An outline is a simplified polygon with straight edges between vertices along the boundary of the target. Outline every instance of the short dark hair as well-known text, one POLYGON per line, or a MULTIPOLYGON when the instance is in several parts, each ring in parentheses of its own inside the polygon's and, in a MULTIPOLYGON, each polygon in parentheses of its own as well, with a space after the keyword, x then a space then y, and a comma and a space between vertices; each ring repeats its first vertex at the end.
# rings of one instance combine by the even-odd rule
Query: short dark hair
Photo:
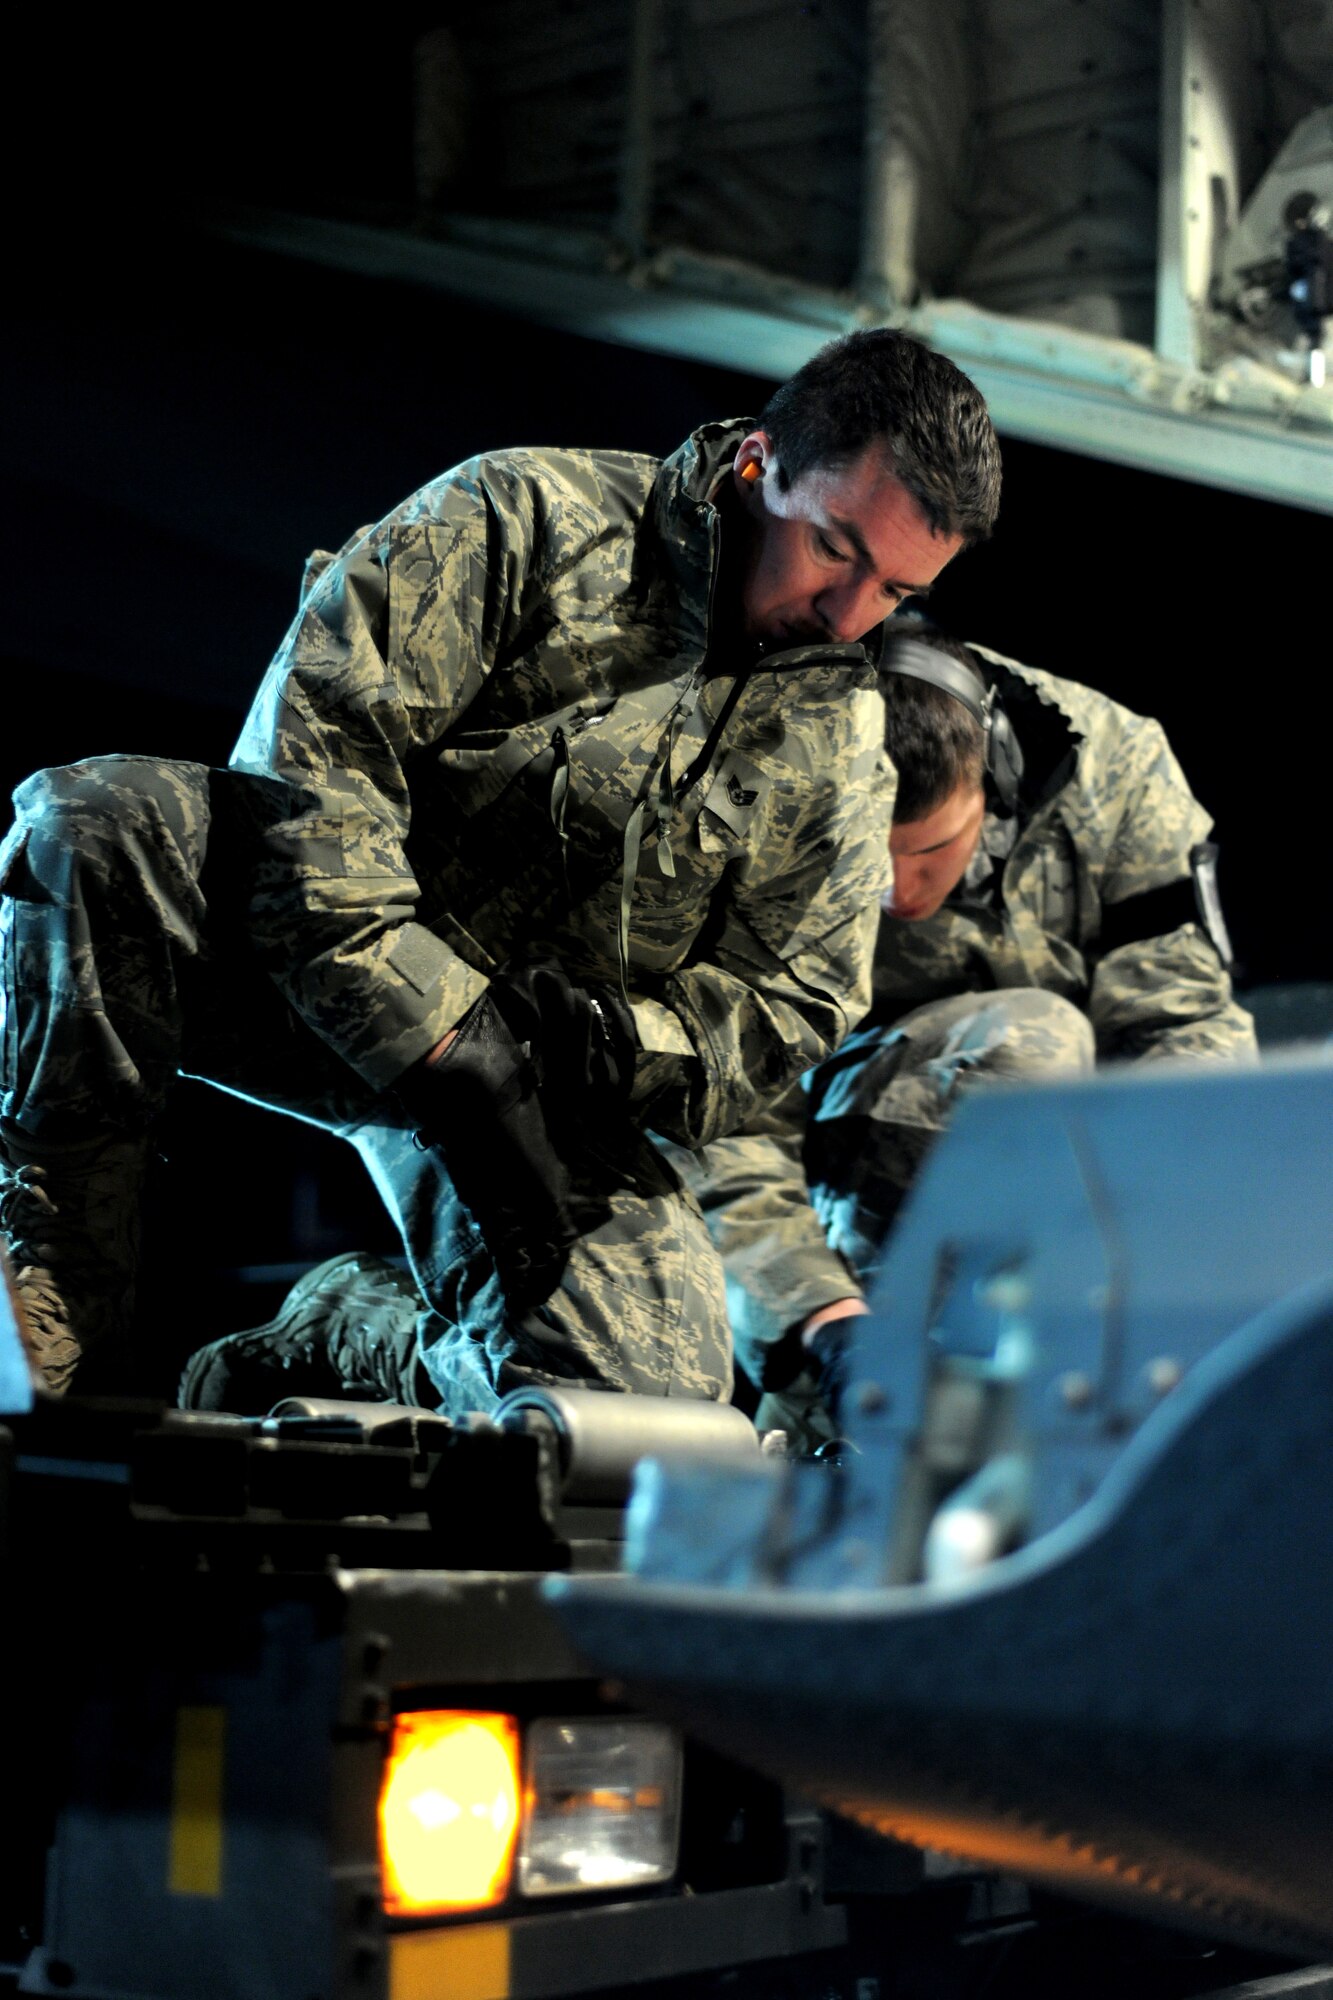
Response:
MULTIPOLYGON (((941 687, 882 670, 878 678, 886 709, 885 746, 898 772, 898 785, 893 814, 894 823, 908 823, 922 819, 944 803, 960 785, 979 790, 984 784, 985 748, 982 726, 962 702, 941 687)), ((950 656, 975 675, 978 666, 967 648, 940 633, 913 629, 912 639, 950 656)))
POLYGON ((844 465, 877 441, 883 444, 895 475, 918 502, 933 531, 975 543, 989 535, 998 511, 1001 475, 999 445, 984 400, 975 386, 953 363, 918 340, 892 329, 878 328, 849 334, 826 345, 771 397, 759 420, 775 447, 780 483, 790 483, 812 469, 844 465))

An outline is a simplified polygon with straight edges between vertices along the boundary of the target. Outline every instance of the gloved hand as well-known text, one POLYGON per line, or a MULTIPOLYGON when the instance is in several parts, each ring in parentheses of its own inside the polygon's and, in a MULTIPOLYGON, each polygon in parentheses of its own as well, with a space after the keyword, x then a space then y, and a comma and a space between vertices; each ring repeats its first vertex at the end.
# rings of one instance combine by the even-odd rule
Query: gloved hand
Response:
POLYGON ((485 998, 503 1019, 517 1043, 529 1045, 538 1064, 540 1098, 557 1147, 565 1152, 583 1138, 613 1135, 623 1120, 633 1080, 636 1039, 632 1016, 621 995, 609 987, 576 985, 554 961, 539 961, 495 976, 485 998), (558 1129, 566 1119, 572 1122, 568 1133, 558 1129))
POLYGON ((823 1403, 837 1424, 850 1372, 850 1354, 856 1335, 855 1320, 866 1315, 868 1309, 861 1298, 850 1296, 832 1303, 809 1317, 801 1331, 800 1344, 808 1366, 813 1371, 823 1403))
POLYGON ((575 1183, 570 1166, 588 1156, 604 1159, 627 1124, 625 1106, 633 1076, 633 1022, 619 997, 574 986, 558 966, 543 963, 498 976, 460 1024, 444 1054, 430 1066, 416 1065, 398 1085, 398 1094, 418 1128, 418 1142, 437 1149, 453 1184, 482 1231, 507 1297, 519 1310, 540 1303, 556 1289, 573 1243, 610 1214, 606 1198, 575 1183), (604 1134, 609 1142, 604 1153, 596 1143, 604 1134))

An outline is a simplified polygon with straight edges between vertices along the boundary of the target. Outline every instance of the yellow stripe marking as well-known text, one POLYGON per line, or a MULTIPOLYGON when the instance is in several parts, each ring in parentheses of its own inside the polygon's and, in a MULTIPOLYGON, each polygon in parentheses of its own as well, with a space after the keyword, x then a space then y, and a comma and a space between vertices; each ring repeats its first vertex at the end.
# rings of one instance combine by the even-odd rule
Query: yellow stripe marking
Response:
POLYGON ((388 2000, 467 2000, 510 2000, 510 1927, 502 1923, 466 1923, 436 1931, 418 1931, 393 1934, 388 1937, 388 2000))
POLYGON ((218 1707, 182 1707, 177 1716, 167 1887, 170 1893, 218 1898, 222 1895, 225 1709, 218 1707))

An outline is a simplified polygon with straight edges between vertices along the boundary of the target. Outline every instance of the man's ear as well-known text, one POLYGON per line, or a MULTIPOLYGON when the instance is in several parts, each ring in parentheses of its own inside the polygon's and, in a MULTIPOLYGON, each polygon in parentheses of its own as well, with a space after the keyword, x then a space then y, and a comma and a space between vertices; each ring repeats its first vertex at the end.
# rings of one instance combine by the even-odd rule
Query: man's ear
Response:
POLYGON ((761 430, 749 434, 738 448, 732 469, 733 480, 742 500, 751 505, 760 504, 760 490, 772 460, 772 446, 767 434, 761 430))

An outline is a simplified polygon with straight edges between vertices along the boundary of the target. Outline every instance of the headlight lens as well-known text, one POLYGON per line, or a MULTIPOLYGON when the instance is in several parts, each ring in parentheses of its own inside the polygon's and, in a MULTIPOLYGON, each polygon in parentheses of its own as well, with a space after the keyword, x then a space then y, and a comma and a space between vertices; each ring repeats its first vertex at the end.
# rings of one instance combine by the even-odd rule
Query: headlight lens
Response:
POLYGON ((670 1879, 676 1867, 681 1799, 681 1748, 678 1736, 668 1726, 636 1718, 539 1719, 528 1727, 523 1819, 518 1858, 518 1888, 529 1897, 611 1888, 645 1886, 670 1879))
POLYGON ((467 1711, 418 1711, 397 1716, 380 1796, 379 1821, 385 1909, 392 1914, 429 1914, 483 1907, 502 1901, 508 1892, 519 1819, 519 1740, 516 1719, 505 1715, 467 1711))

